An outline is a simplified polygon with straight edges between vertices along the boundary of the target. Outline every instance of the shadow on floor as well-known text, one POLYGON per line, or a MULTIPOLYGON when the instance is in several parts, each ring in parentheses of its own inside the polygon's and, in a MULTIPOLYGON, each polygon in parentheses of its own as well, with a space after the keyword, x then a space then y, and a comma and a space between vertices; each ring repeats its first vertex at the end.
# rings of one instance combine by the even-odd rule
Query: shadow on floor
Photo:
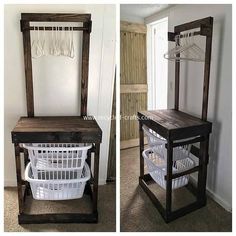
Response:
MULTIPOLYGON (((210 198, 208 197, 207 206, 178 219, 168 224, 165 223, 161 216, 145 193, 138 184, 139 168, 139 148, 132 148, 121 151, 121 168, 120 172, 121 178, 121 193, 120 197, 121 205, 121 217, 120 221, 121 227, 121 232, 232 232, 232 214, 224 209, 210 198)), ((192 196, 184 194, 183 190, 180 189, 174 193, 174 204, 178 206, 189 200, 192 196)), ((159 189, 156 194, 159 194, 162 201, 165 197, 163 190, 154 185, 153 188, 159 189)))

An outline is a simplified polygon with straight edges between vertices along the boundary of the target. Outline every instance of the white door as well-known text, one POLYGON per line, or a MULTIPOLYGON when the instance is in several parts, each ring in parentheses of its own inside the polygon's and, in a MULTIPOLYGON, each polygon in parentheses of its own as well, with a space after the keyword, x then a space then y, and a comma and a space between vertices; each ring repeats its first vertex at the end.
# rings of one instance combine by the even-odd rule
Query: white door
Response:
POLYGON ((164 18, 160 20, 147 25, 148 30, 147 37, 147 54, 148 52, 147 59, 148 59, 147 63, 148 79, 148 110, 167 109, 168 93, 168 62, 163 56, 168 50, 168 18, 164 18))

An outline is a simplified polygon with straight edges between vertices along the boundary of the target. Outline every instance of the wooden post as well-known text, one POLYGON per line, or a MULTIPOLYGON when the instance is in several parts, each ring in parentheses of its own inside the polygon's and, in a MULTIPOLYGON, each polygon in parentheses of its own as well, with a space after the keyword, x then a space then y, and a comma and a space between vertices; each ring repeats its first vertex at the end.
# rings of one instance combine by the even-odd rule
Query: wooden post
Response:
POLYGON ((26 167, 29 161, 28 156, 28 150, 24 148, 23 152, 24 150, 24 166, 26 167))
POLYGON ((81 116, 86 116, 87 114, 87 100, 88 86, 88 82, 89 64, 89 55, 90 37, 91 25, 91 21, 89 22, 84 22, 83 25, 85 27, 89 27, 89 30, 83 32, 82 59, 82 66, 81 85, 81 116))
POLYGON ((212 32, 213 22, 213 18, 211 18, 211 27, 209 31, 209 35, 207 36, 206 37, 205 56, 204 75, 203 93, 202 108, 202 120, 206 121, 207 120, 208 102, 209 87, 210 73, 211 56, 212 44, 212 32))
MULTIPOLYGON (((32 65, 31 52, 31 48, 30 31, 28 30, 24 30, 22 31, 23 35, 23 41, 24 55, 25 73, 26 93, 27 107, 27 111, 28 117, 34 117, 34 103, 33 84, 32 65)), ((22 20, 21 23, 21 29, 25 28, 30 27, 29 21, 22 20)))
MULTIPOLYGON (((180 63, 177 59, 175 62, 175 109, 178 110, 179 110, 179 91, 180 75, 180 63)), ((177 43, 178 44, 180 43, 178 38, 177 43)), ((179 54, 175 55, 178 57, 181 55, 179 54)))
MULTIPOLYGON (((29 163, 28 150, 26 149, 23 150, 24 154, 24 166, 26 169, 27 164, 29 163)), ((30 195, 31 191, 29 182, 25 181, 25 187, 26 195, 30 195)), ((24 202, 25 200, 25 195, 24 197, 24 202)))
POLYGON ((207 173, 207 169, 209 154, 208 156, 209 142, 209 136, 208 134, 205 138, 205 141, 200 142, 200 153, 199 164, 200 168, 198 174, 198 193, 197 195, 198 201, 202 203, 202 204, 206 204, 206 189, 207 173))
POLYGON ((98 193, 98 188, 99 172, 99 164, 100 148, 100 143, 96 143, 95 145, 95 149, 94 164, 94 175, 93 192, 93 213, 97 213, 97 209, 98 193))
POLYGON ((143 177, 144 175, 144 160, 142 156, 142 154, 144 150, 144 135, 142 127, 143 126, 141 121, 139 121, 139 138, 140 146, 139 144, 140 150, 140 177, 143 177))
POLYGON ((87 152, 87 160, 86 161, 90 168, 91 168, 91 150, 90 148, 87 152))
POLYGON ((14 146, 15 150, 15 154, 16 170, 17 183, 18 197, 19 213, 19 214, 23 213, 23 192, 22 185, 21 168, 20 151, 20 147, 18 143, 15 143, 14 146))
POLYGON ((167 172, 166 189, 166 219, 167 217, 167 220, 171 213, 172 203, 172 175, 173 157, 173 142, 168 139, 167 142, 167 172))

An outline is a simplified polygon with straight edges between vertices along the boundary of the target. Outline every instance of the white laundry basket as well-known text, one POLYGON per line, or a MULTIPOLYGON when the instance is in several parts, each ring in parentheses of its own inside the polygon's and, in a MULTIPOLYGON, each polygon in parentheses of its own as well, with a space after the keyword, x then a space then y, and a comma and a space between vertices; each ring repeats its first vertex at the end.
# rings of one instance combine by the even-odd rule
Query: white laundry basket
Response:
POLYGON ((29 156, 32 166, 32 170, 35 178, 42 179, 43 175, 41 175, 41 171, 47 170, 50 171, 56 171, 60 169, 63 171, 69 170, 67 171, 73 170, 77 172, 77 176, 80 177, 85 163, 85 159, 87 158, 87 152, 92 146, 91 144, 77 143, 76 144, 70 143, 36 143, 32 144, 23 144, 23 147, 28 150, 29 156))
MULTIPOLYGON (((158 155, 150 148, 145 150, 144 150, 142 154, 149 173, 155 182, 161 186, 162 188, 166 189, 166 182, 165 177, 167 173, 167 168, 166 161, 158 155)), ((172 173, 179 173, 189 169, 193 168, 195 164, 193 160, 191 158, 187 157, 187 158, 174 161, 173 166, 172 173)), ((185 175, 178 178, 172 180, 172 189, 176 189, 181 187, 187 185, 189 180, 189 175, 185 175)))
POLYGON ((164 144, 166 143, 166 139, 161 136, 151 129, 144 125, 143 124, 143 129, 144 133, 147 137, 148 143, 150 147, 153 146, 164 144))
MULTIPOLYGON (((144 133, 146 136, 148 141, 148 145, 152 150, 154 152, 161 158, 165 160, 166 162, 167 156, 167 150, 165 146, 167 144, 167 140, 165 139, 154 131, 144 125, 143 128, 144 133)), ((191 146, 191 144, 188 145, 180 146, 173 148, 173 160, 175 161, 187 158, 189 157, 191 146)))
MULTIPOLYGON (((25 178, 30 184, 32 193, 34 199, 41 200, 64 200, 81 198, 83 195, 86 182, 90 179, 90 170, 88 164, 85 162, 81 177, 71 174, 71 172, 65 172, 62 179, 56 179, 50 178, 55 174, 50 174, 54 172, 45 173, 49 179, 38 179, 33 176, 32 168, 31 163, 28 163, 25 172, 25 178)), ((59 174, 61 174, 59 170, 59 174)))

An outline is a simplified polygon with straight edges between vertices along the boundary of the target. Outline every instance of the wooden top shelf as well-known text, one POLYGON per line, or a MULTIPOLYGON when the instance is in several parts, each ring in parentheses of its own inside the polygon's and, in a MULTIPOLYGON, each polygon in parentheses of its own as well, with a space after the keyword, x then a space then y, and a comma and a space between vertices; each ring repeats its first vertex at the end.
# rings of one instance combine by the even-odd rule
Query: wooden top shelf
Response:
POLYGON ((184 139, 182 138, 187 138, 199 135, 206 135, 211 133, 212 123, 200 119, 183 112, 172 109, 168 109, 164 110, 142 111, 137 113, 141 123, 145 124, 161 135, 165 138, 169 138, 173 140, 184 139))
POLYGON ((61 117, 50 116, 48 117, 35 117, 31 118, 27 117, 21 117, 12 132, 12 143, 20 143, 29 142, 33 143, 38 142, 86 142, 101 142, 102 136, 102 132, 95 119, 92 116, 90 120, 86 120, 82 117, 78 116, 61 116, 61 117))

